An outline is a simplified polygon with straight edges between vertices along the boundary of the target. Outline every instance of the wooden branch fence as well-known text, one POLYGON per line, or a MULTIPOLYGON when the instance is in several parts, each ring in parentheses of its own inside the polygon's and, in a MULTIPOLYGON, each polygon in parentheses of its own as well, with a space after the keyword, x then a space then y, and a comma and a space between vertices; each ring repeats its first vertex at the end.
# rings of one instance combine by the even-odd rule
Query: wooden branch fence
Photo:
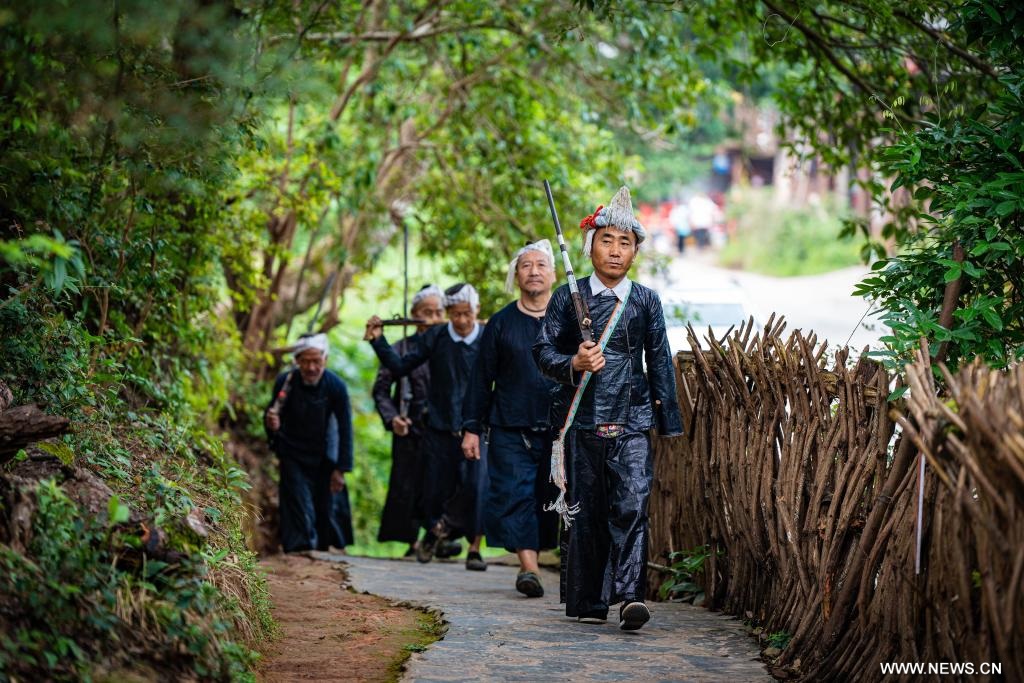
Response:
MULTIPOLYGON (((700 577, 708 607, 742 617, 788 641, 770 668, 777 677, 810 680, 880 680, 882 662, 961 663, 998 663, 1003 675, 974 677, 970 680, 1023 680, 1024 664, 1024 365, 1000 373, 977 364, 945 377, 945 393, 939 397, 927 355, 908 367, 909 392, 907 400, 889 403, 891 378, 881 365, 863 355, 852 363, 845 348, 828 355, 826 345, 797 331, 783 339, 784 321, 771 319, 763 331, 744 326, 727 341, 701 353, 695 331, 690 330, 691 351, 677 355, 678 389, 687 437, 655 440, 655 484, 652 494, 650 560, 664 566, 670 553, 707 545, 711 552, 700 577), (925 458, 921 573, 914 574, 920 455, 925 458)), ((892 676, 886 680, 924 680, 928 677, 892 676)), ((650 583, 654 589, 664 577, 653 572, 650 583)))

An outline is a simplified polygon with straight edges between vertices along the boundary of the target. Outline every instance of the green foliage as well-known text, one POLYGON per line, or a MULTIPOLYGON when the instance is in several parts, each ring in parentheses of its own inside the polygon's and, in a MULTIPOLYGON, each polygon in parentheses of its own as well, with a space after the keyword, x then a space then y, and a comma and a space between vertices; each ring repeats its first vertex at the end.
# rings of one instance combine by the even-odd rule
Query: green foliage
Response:
POLYGON ((273 630, 266 587, 241 534, 241 492, 249 483, 218 441, 191 421, 170 422, 167 415, 133 412, 115 400, 82 417, 75 434, 44 448, 97 472, 118 491, 101 510, 84 510, 75 505, 55 482, 48 482, 37 490, 38 509, 33 519, 33 546, 22 553, 0 544, 1 561, 11 571, 7 582, 0 583, 0 601, 24 602, 29 609, 14 616, 18 637, 4 645, 7 656, 2 666, 16 673, 19 667, 46 662, 53 678, 88 677, 98 664, 132 667, 132 658, 141 651, 171 668, 217 679, 244 678, 255 657, 248 647, 273 630), (141 551, 139 538, 142 527, 159 534, 159 552, 179 555, 181 560, 156 560, 141 551), (77 643, 102 643, 102 648, 82 646, 86 654, 67 662, 65 639, 75 635, 77 643), (61 620, 45 621, 48 612, 60 612, 61 620), (25 595, 47 595, 47 600, 26 600, 25 595))
POLYGON ((69 320, 61 314, 45 315, 38 310, 45 305, 37 296, 27 295, 0 309, 0 378, 8 384, 14 393, 16 403, 35 401, 49 406, 56 412, 64 412, 95 403, 97 397, 91 393, 86 381, 90 373, 89 366, 90 348, 94 338, 75 320, 69 320))
POLYGON ((54 482, 39 489, 32 546, 23 553, 0 545, 6 576, 0 588, 0 603, 16 605, 4 642, 4 668, 20 678, 33 669, 48 678, 87 678, 99 665, 129 666, 148 659, 183 675, 211 679, 245 678, 254 656, 248 649, 272 628, 265 584, 243 542, 240 491, 248 482, 208 430, 233 385, 241 354, 233 319, 219 313, 232 261, 256 226, 242 224, 222 200, 221 191, 237 171, 233 159, 252 142, 253 119, 244 104, 261 86, 243 64, 253 51, 252 35, 228 5, 185 0, 158 3, 43 0, 0 9, 0 212, 0 377, 13 389, 17 403, 37 402, 73 420, 74 434, 38 447, 66 465, 98 474, 116 493, 105 510, 79 509, 54 482), (133 512, 162 533, 161 546, 185 559, 166 564, 140 555, 133 512))
POLYGON ((857 248, 850 239, 836 239, 841 227, 840 210, 830 196, 823 197, 815 204, 798 207, 781 204, 773 198, 771 188, 735 190, 729 195, 727 217, 735 222, 735 232, 719 254, 720 262, 727 266, 778 276, 793 276, 817 274, 855 265, 859 262, 857 248))
POLYGON ((706 545, 683 551, 675 551, 669 556, 671 574, 662 584, 659 589, 659 597, 663 600, 668 599, 681 602, 690 602, 698 605, 703 603, 704 597, 704 590, 700 583, 698 577, 704 570, 705 561, 711 556, 711 548, 706 545))
MULTIPOLYGON (((242 83, 233 66, 245 40, 221 6, 179 0, 167 3, 23 3, 4 10, 0 23, 0 95, 8 105, 0 109, 0 312, 11 308, 41 281, 47 288, 24 308, 43 314, 47 325, 63 316, 88 333, 79 336, 92 347, 84 370, 87 374, 122 375, 138 398, 162 403, 176 399, 165 392, 178 390, 177 373, 189 373, 195 365, 187 359, 209 357, 213 339, 228 328, 208 311, 219 301, 223 281, 218 259, 237 243, 226 227, 218 190, 234 171, 229 158, 249 141, 247 116, 239 108, 242 83)), ((29 313, 22 324, 36 323, 29 313)))
MULTIPOLYGON (((927 339, 933 356, 943 344, 947 346, 946 363, 954 367, 979 355, 994 366, 1004 367, 1024 357, 1024 283, 1021 266, 1024 255, 1024 59, 1024 14, 1016 4, 968 2, 962 8, 955 27, 968 33, 972 48, 1000 70, 996 94, 968 109, 952 106, 928 114, 919 128, 895 130, 896 141, 885 149, 880 161, 882 172, 894 178, 893 188, 906 188, 915 200, 901 215, 913 228, 895 232, 902 252, 874 263, 873 272, 857 289, 862 295, 879 300, 885 310, 882 319, 891 329, 882 358, 892 365, 907 363, 922 337, 927 339), (959 280, 961 286, 950 327, 939 325, 946 284, 959 280)), ((942 91, 949 102, 963 101, 951 84, 942 91)))
POLYGON ((776 631, 767 635, 765 641, 769 647, 773 647, 782 650, 788 645, 792 638, 792 634, 785 631, 776 631))
POLYGON ((253 242, 272 265, 263 275, 282 272, 282 279, 253 278, 232 287, 243 302, 278 295, 286 304, 273 308, 274 329, 285 330, 288 319, 314 306, 327 274, 340 267, 353 274, 375 267, 378 256, 399 234, 393 219, 401 216, 420 239, 421 256, 446 261, 449 277, 474 283, 486 303, 501 300, 502 271, 509 256, 526 241, 552 235, 540 181, 550 178, 567 229, 607 198, 639 165, 638 157, 618 145, 613 129, 671 139, 693 124, 692 108, 705 90, 686 47, 683 20, 626 16, 604 23, 567 2, 451 2, 439 13, 419 2, 402 1, 367 11, 361 2, 340 2, 318 12, 282 4, 251 8, 272 37, 262 61, 282 64, 274 74, 290 91, 290 98, 266 101, 267 121, 260 131, 264 145, 243 157, 241 178, 230 194, 247 215, 275 219, 296 215, 295 238, 270 231, 253 242), (315 245, 298 288, 294 274, 310 241, 315 245), (359 38, 372 33, 395 37, 394 45, 359 38))
POLYGON ((66 241, 59 230, 55 230, 52 237, 37 233, 29 236, 23 240, 9 241, 0 241, 0 259, 15 267, 24 268, 38 272, 46 285, 54 295, 60 295, 66 285, 73 293, 79 293, 78 283, 86 276, 79 242, 75 240, 66 241), (74 276, 69 278, 69 270, 74 276))
POLYGON ((55 680, 90 680, 99 661, 109 668, 133 666, 133 653, 143 651, 167 671, 186 666, 200 676, 219 679, 244 678, 254 654, 233 641, 231 620, 223 618, 220 593, 207 581, 205 563, 186 559, 178 564, 143 559, 131 549, 138 546, 138 539, 125 525, 129 512, 117 497, 111 498, 107 520, 85 514, 53 481, 45 481, 34 491, 38 508, 33 520, 32 541, 24 554, 0 545, 0 587, 5 605, 5 633, 0 639, 0 670, 18 678, 42 675, 55 680))
MULTIPOLYGON (((681 150, 637 152, 641 157, 640 179, 631 190, 634 196, 634 201, 658 202, 670 199, 678 199, 685 188, 705 178, 710 165, 709 158, 714 150, 709 146, 703 146, 699 153, 691 146, 681 150)), ((717 137, 716 142, 720 141, 723 137, 717 137)))
MULTIPOLYGON (((900 367, 923 335, 933 351, 947 343, 947 361, 954 366, 977 355, 1000 367, 1021 357, 1019 251, 1021 204, 1021 76, 1024 12, 1013 1, 961 0, 891 2, 884 0, 773 3, 763 0, 755 5, 738 2, 671 3, 671 14, 685 16, 694 56, 716 66, 738 87, 762 88, 775 101, 797 157, 816 157, 828 167, 871 171, 855 180, 873 197, 886 223, 876 235, 865 220, 851 220, 844 234, 864 233, 864 261, 880 258, 877 269, 858 290, 879 301, 884 309, 882 320, 894 328, 883 357, 891 366, 900 367), (939 316, 945 284, 963 273, 963 286, 952 326, 940 327, 939 316), (956 244, 968 251, 966 262, 957 266, 953 255, 956 244)), ((621 21, 621 14, 650 17, 650 7, 604 0, 585 0, 580 8, 611 23, 621 21)))

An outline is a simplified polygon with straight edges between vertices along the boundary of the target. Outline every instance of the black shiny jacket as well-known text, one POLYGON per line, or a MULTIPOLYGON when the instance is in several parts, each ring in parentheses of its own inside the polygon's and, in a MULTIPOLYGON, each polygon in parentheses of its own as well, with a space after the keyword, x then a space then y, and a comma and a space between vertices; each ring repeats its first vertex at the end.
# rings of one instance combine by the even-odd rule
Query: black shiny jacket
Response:
MULTIPOLYGON (((665 321, 660 298, 654 290, 634 282, 623 316, 605 348, 606 366, 590 379, 573 424, 575 428, 592 428, 598 424, 624 424, 639 430, 655 427, 662 436, 680 435, 683 431, 676 393, 675 375, 667 339, 665 321), (644 359, 648 369, 644 374, 644 359)), ((581 377, 570 365, 582 339, 567 285, 562 285, 552 295, 542 327, 532 352, 543 374, 559 383, 553 391, 552 424, 555 429, 561 429, 581 377)), ((595 339, 599 338, 610 318, 610 307, 598 301, 591 292, 588 278, 577 279, 580 292, 590 307, 593 317, 595 339)))
POLYGON ((470 374, 481 345, 482 329, 471 345, 451 339, 447 322, 433 326, 417 337, 416 343, 408 345, 401 356, 390 346, 383 335, 373 340, 371 345, 381 362, 391 373, 393 377, 401 377, 409 374, 425 363, 429 364, 430 382, 428 391, 426 424, 433 429, 448 432, 459 432, 462 428, 462 402, 470 374))
MULTIPOLYGON (((378 370, 372 389, 373 400, 386 430, 391 431, 393 418, 399 415, 401 383, 383 364, 378 370)), ((411 435, 421 435, 427 408, 427 403, 430 381, 430 373, 428 364, 423 364, 412 371, 409 375, 412 397, 407 409, 407 416, 412 420, 411 435)), ((400 356, 408 352, 412 346, 419 342, 419 334, 414 334, 396 342, 393 347, 400 356)))

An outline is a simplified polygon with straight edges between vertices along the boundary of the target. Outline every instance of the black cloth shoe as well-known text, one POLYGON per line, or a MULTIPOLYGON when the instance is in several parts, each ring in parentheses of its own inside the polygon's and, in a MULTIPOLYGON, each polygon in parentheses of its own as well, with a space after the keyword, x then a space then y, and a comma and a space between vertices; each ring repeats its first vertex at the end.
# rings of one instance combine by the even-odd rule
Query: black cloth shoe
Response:
POLYGON ((444 559, 457 556, 462 553, 462 545, 459 541, 453 540, 445 540, 438 543, 435 552, 435 556, 440 559, 444 559))
POLYGON ((426 532, 416 548, 416 558, 419 563, 429 563, 432 559, 439 540, 432 532, 426 532))
POLYGON ((623 630, 637 630, 650 620, 650 612, 646 605, 642 602, 636 601, 624 603, 620 609, 619 629, 623 630))
POLYGON ((577 618, 578 622, 592 624, 604 624, 607 620, 607 610, 592 610, 581 613, 577 618))
POLYGON ((527 597, 533 598, 542 597, 544 594, 544 590, 539 578, 536 573, 529 571, 520 571, 517 576, 515 586, 517 591, 523 594, 527 597))
POLYGON ((476 571, 484 571, 487 569, 487 565, 479 552, 472 551, 468 552, 465 565, 467 570, 476 571))

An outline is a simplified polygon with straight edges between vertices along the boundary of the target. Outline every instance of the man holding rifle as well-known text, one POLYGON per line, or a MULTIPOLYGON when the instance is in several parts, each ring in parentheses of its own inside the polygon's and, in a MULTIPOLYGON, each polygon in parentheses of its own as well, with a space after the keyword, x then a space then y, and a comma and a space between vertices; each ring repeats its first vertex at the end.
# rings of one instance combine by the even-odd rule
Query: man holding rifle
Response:
MULTIPOLYGON (((397 381, 386 367, 380 366, 372 390, 373 399, 385 429, 392 432, 392 461, 387 495, 382 513, 378 541, 395 541, 408 543, 407 557, 414 554, 422 518, 422 496, 425 455, 423 447, 430 375, 429 367, 425 363, 397 381)), ((417 320, 415 334, 400 340, 393 345, 399 356, 409 351, 429 328, 444 321, 443 294, 436 285, 426 285, 413 296, 410 307, 412 319, 417 320)))
POLYGON ((401 357, 388 343, 383 334, 383 321, 375 315, 368 320, 364 337, 371 345, 383 365, 396 377, 402 377, 428 362, 431 378, 428 399, 427 429, 423 450, 427 457, 424 495, 425 533, 417 546, 417 560, 429 563, 442 541, 465 536, 470 544, 466 561, 466 569, 480 571, 488 568, 479 551, 483 530, 483 498, 486 488, 486 456, 477 461, 464 458, 462 451, 462 402, 470 373, 480 348, 483 327, 477 320, 480 296, 472 285, 460 283, 445 290, 444 305, 449 321, 447 325, 436 325, 427 331, 401 357))
POLYGON ((634 214, 628 189, 622 186, 607 207, 600 207, 580 223, 585 235, 584 254, 590 258, 594 271, 589 278, 574 279, 552 201, 552 212, 570 282, 554 291, 533 352, 542 373, 560 384, 552 404, 552 425, 559 430, 552 457, 553 479, 564 491, 554 506, 569 529, 568 551, 563 562, 563 596, 567 615, 585 621, 606 621, 609 606, 620 602, 619 628, 637 630, 651 618, 645 603, 648 505, 653 473, 649 430, 656 426, 661 436, 682 434, 673 369, 660 299, 655 291, 630 280, 627 275, 646 233, 634 214))

